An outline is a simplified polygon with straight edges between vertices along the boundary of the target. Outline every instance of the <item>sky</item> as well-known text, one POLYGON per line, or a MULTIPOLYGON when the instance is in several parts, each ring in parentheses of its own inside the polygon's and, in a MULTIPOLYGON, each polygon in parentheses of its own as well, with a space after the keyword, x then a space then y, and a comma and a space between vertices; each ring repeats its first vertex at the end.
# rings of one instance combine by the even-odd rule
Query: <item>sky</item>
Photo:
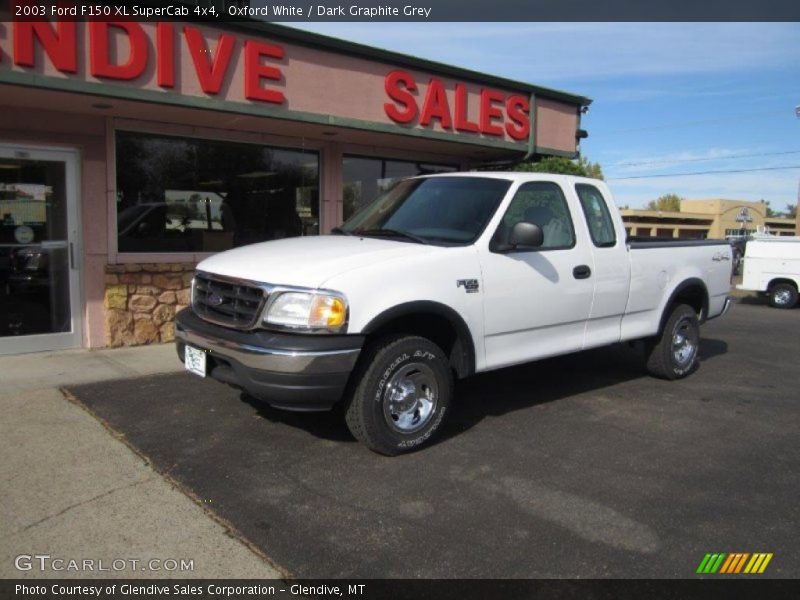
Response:
POLYGON ((640 207, 663 194, 674 193, 686 198, 722 198, 753 201, 766 200, 778 212, 797 201, 800 178, 800 120, 794 110, 800 103, 800 23, 352 23, 312 22, 287 25, 365 44, 590 97, 594 100, 581 125, 590 135, 581 144, 582 155, 601 166, 619 206, 640 207), (732 173, 687 174, 712 171, 740 171, 746 169, 772 169, 732 173))

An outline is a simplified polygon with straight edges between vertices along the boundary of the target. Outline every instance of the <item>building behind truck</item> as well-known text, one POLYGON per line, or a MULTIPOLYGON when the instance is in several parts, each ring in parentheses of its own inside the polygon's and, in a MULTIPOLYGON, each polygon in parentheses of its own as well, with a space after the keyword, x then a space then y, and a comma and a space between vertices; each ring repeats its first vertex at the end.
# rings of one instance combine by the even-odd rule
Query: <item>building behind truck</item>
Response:
POLYGON ((629 235, 640 237, 669 237, 685 239, 742 239, 757 233, 768 233, 775 236, 793 236, 798 235, 796 219, 790 217, 770 216, 766 202, 713 198, 711 199, 686 199, 681 201, 679 211, 664 211, 644 209, 621 209, 623 220, 629 235))

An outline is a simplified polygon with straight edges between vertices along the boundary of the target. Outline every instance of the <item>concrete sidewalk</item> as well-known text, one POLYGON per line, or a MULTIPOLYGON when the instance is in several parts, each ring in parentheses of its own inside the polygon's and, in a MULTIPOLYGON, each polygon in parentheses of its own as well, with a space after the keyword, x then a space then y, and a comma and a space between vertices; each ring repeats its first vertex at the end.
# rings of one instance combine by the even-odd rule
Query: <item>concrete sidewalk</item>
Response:
POLYGON ((62 385, 102 381, 178 371, 182 368, 171 344, 97 351, 75 350, 0 357, 0 456, 0 487, 3 497, 0 524, 0 577, 136 577, 273 578, 281 575, 268 561, 240 541, 224 525, 210 516, 202 507, 202 499, 192 500, 159 474, 86 411, 69 401, 59 390, 62 385), (93 560, 94 571, 39 570, 37 560, 30 571, 18 571, 14 559, 20 555, 48 555, 63 562, 93 560), (164 570, 173 566, 168 560, 193 561, 193 570, 164 570), (106 569, 125 568, 98 572, 100 560, 106 569), (134 568, 131 558, 140 561, 134 568), (147 565, 153 559, 163 562, 147 565))

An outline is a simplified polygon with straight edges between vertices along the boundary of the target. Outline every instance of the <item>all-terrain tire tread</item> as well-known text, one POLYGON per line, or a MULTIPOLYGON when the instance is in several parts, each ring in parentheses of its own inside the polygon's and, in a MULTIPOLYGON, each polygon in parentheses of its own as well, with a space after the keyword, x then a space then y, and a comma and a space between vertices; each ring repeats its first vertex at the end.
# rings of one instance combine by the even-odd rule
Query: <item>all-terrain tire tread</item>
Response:
MULTIPOLYGON (((403 334, 389 334, 367 344, 363 350, 356 367, 351 377, 351 384, 345 399, 345 421, 352 435, 359 441, 375 452, 389 456, 393 456, 402 453, 402 449, 385 444, 378 432, 372 431, 366 420, 364 396, 367 392, 367 386, 371 383, 373 366, 380 362, 383 355, 392 353, 397 346, 416 340, 425 344, 432 344, 444 356, 443 352, 428 339, 423 337, 403 334)), ((448 369, 449 380, 452 389, 452 375, 448 369)))

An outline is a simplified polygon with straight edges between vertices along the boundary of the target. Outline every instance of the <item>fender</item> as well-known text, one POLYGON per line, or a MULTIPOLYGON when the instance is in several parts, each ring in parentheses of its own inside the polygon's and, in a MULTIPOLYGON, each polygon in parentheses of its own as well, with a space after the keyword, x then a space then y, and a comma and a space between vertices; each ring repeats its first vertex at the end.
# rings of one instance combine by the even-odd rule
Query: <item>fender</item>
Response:
POLYGON ((704 322, 707 318, 709 307, 709 296, 706 284, 700 278, 689 278, 682 282, 673 290, 663 308, 658 331, 661 332, 669 315, 667 311, 673 304, 675 300, 682 292, 691 287, 700 287, 702 291, 702 305, 700 323, 704 322))
POLYGON ((471 331, 462 316, 452 308, 444 304, 433 301, 412 301, 392 307, 374 317, 362 329, 361 334, 367 335, 378 330, 389 322, 399 318, 422 313, 433 314, 445 318, 454 328, 458 337, 454 346, 454 351, 458 351, 460 341, 461 359, 463 366, 463 372, 459 371, 459 376, 463 378, 475 373, 475 348, 471 331))

